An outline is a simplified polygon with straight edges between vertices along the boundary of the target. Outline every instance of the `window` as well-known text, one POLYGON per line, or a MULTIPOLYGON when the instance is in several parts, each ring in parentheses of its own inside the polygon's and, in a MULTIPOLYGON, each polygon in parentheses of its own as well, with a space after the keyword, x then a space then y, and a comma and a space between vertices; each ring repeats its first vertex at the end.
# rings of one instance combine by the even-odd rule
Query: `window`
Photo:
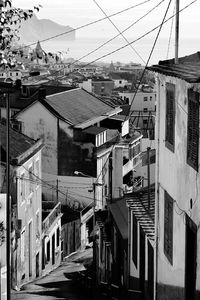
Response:
POLYGON ((20 189, 21 203, 25 201, 26 194, 25 193, 25 175, 23 172, 20 177, 20 189))
POLYGON ((146 112, 148 111, 148 108, 144 108, 143 111, 146 112))
POLYGON ((40 224, 39 211, 36 213, 36 239, 40 237, 40 224))
POLYGON ((21 262, 23 263, 25 259, 25 228, 21 233, 21 262))
POLYGON ((195 92, 191 89, 189 89, 188 92, 188 115, 187 136, 187 163, 197 171, 198 171, 198 161, 199 153, 198 155, 199 147, 199 93, 195 92))
POLYGON ((29 172, 29 195, 34 189, 34 181, 33 170, 33 166, 30 166, 28 170, 29 172))
POLYGON ((50 239, 47 243, 47 248, 46 261, 49 262, 50 260, 50 239))
POLYGON ((152 96, 150 96, 150 101, 152 101, 152 96))
POLYGON ((57 230, 56 239, 56 246, 59 247, 60 241, 60 230, 58 226, 57 230))
POLYGON ((39 184, 39 178, 38 178, 40 174, 39 173, 39 159, 35 161, 35 171, 34 169, 35 173, 34 171, 35 175, 35 179, 34 179, 36 182, 38 186, 39 184))
POLYGON ((145 96, 144 99, 144 101, 148 101, 148 97, 145 96))
POLYGON ((170 83, 166 83, 166 129, 165 133, 166 137, 166 146, 172 151, 174 151, 174 146, 175 142, 174 137, 175 139, 175 85, 170 83))
POLYGON ((165 196, 164 194, 165 199, 164 200, 165 204, 164 211, 164 252, 167 258, 172 265, 173 263, 173 200, 169 194, 165 191, 165 196))
POLYGON ((132 259, 137 269, 137 256, 138 240, 138 230, 137 221, 133 214, 132 217, 133 217, 132 220, 133 220, 132 223, 132 259))

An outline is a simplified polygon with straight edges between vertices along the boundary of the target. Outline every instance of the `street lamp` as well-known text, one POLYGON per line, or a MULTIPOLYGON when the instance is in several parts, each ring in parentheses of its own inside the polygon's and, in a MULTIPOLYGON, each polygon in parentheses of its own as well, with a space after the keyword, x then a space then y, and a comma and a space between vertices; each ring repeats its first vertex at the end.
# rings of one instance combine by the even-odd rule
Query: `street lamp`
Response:
MULTIPOLYGON (((92 176, 93 180, 93 288, 95 288, 96 284, 96 246, 95 229, 96 221, 95 216, 96 200, 95 191, 96 185, 98 185, 99 184, 94 182, 94 178, 92 176)), ((80 171, 74 171, 75 176, 76 175, 80 175, 84 177, 90 178, 92 177, 80 171)))

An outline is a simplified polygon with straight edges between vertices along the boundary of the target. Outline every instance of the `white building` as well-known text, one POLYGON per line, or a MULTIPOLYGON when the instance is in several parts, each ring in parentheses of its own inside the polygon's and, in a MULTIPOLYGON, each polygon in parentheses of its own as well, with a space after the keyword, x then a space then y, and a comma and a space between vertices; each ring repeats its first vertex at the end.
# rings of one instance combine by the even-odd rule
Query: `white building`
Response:
POLYGON ((200 219, 200 210, 199 193, 200 187, 199 164, 199 101, 200 81, 199 52, 187 57, 180 58, 178 64, 174 64, 173 60, 164 62, 149 68, 152 71, 157 73, 157 122, 156 139, 157 143, 156 178, 156 218, 155 222, 156 226, 155 253, 155 272, 154 281, 156 285, 156 293, 157 299, 198 299, 200 296, 200 233, 199 229, 200 219))

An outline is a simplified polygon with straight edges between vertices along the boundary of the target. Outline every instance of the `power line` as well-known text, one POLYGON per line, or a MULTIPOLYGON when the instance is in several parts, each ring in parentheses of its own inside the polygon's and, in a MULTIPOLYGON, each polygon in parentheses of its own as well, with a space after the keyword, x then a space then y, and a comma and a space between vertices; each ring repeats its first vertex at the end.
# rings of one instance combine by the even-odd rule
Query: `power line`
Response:
MULTIPOLYGON (((115 53, 121 50, 126 48, 127 47, 131 44, 133 44, 138 41, 142 39, 148 35, 153 32, 161 26, 161 24, 160 24, 155 27, 147 32, 136 39, 130 42, 125 45, 118 48, 106 54, 99 57, 88 63, 87 63, 80 67, 83 68, 96 62, 97 61, 115 53)), ((180 9, 178 13, 182 12, 183 11, 189 7, 193 4, 199 0, 194 0, 187 5, 181 9, 180 9)), ((165 20, 163 24, 164 24, 173 18, 178 14, 176 13, 175 12, 172 16, 165 20)), ((52 76, 66 69, 65 65, 63 68, 56 71, 52 74, 52 76)), ((70 63, 72 64, 68 64, 68 68, 69 67, 75 63, 70 63)), ((42 75, 41 78, 43 78, 42 75)), ((45 76, 46 78, 48 77, 46 76, 45 76)))
MULTIPOLYGON (((103 9, 96 1, 97 0, 93 0, 93 1, 100 9, 108 19, 114 27, 123 38, 127 44, 128 43, 130 42, 128 40, 124 35, 115 24, 111 19, 106 13, 103 9)), ((144 64, 145 64, 145 62, 141 56, 131 44, 130 46, 132 50, 133 50, 135 54, 137 54, 140 59, 141 59, 144 64)))
MULTIPOLYGON (((132 23, 118 34, 113 37, 102 44, 93 50, 84 55, 67 66, 69 67, 77 63, 81 60, 96 52, 97 51, 121 35, 121 33, 123 33, 130 29, 132 27, 140 21, 145 17, 148 15, 164 2, 166 0, 162 0, 157 4, 155 6, 142 16, 132 23)), ((65 66, 64 68, 60 70, 61 71, 65 69, 65 66)), ((61 78, 65 76, 63 74, 63 76, 61 78)), ((69 73, 71 74, 74 72, 69 73)), ((58 71, 55 72, 59 72, 59 70, 58 71)))
MULTIPOLYGON (((105 17, 88 23, 80 26, 74 29, 69 30, 64 32, 50 37, 45 39, 40 40, 40 42, 45 42, 58 37, 71 33, 80 29, 82 29, 91 25, 93 25, 97 23, 107 19, 107 17, 105 17)), ((108 16, 111 17, 112 17, 125 12, 129 10, 144 4, 153 0, 147 0, 140 3, 129 7, 125 9, 119 11, 108 16)), ((19 49, 27 48, 29 47, 37 44, 37 42, 35 42, 28 45, 17 48, 16 50, 21 50, 19 49)))
MULTIPOLYGON (((133 98, 131 102, 131 104, 129 110, 126 115, 124 119, 123 123, 125 122, 129 114, 130 109, 135 98, 139 88, 139 86, 142 80, 145 73, 146 69, 151 57, 156 44, 161 30, 163 25, 165 21, 166 16, 170 6, 172 0, 169 0, 169 2, 166 10, 161 24, 155 40, 152 48, 147 61, 146 64, 146 65, 143 71, 138 85, 133 98)), ((102 174, 103 173, 103 169, 106 165, 106 164, 109 159, 109 155, 106 161, 96 181, 97 182, 99 178, 102 174)), ((110 154, 114 148, 114 146, 113 144, 111 151, 110 149, 110 154)), ((105 174, 104 175, 105 177, 105 174)))

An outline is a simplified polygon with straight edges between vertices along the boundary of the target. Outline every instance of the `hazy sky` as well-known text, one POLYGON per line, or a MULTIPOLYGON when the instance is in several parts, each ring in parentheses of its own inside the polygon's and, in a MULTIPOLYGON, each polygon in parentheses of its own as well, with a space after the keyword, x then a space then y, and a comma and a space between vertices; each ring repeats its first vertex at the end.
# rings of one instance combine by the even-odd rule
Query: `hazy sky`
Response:
MULTIPOLYGON (((31 8, 35 5, 41 4, 42 6, 39 13, 37 13, 38 19, 47 18, 63 25, 68 25, 76 28, 87 23, 94 21, 105 16, 93 0, 27 0, 13 0, 13 5, 22 8, 31 8)), ((188 44, 189 47, 187 51, 187 42, 184 43, 184 49, 180 48, 183 54, 188 54, 189 50, 195 52, 200 50, 199 36, 200 20, 199 16, 200 8, 200 0, 197 0, 194 4, 180 13, 180 47, 182 47, 181 41, 190 38, 195 39, 195 44, 192 49, 192 44, 188 44)), ((123 34, 131 41, 139 37, 161 23, 165 12, 169 2, 169 0, 164 0, 156 9, 123 34)), ((112 20, 121 31, 132 24, 146 13, 163 0, 149 0, 148 2, 111 18, 112 20)), ((117 34, 116 27, 115 29, 108 19, 93 25, 76 31, 76 37, 110 38, 117 34)), ((96 0, 100 7, 109 15, 137 4, 144 2, 146 0, 96 0)), ((171 20, 164 25, 159 38, 165 40, 169 39, 172 22, 171 20)), ((173 13, 175 4, 175 0, 172 0, 167 16, 168 19, 173 13)), ((195 0, 180 0, 180 9, 181 9, 195 0)), ((174 24, 173 22, 172 39, 170 47, 174 47, 174 24)), ((147 38, 154 39, 156 35, 157 31, 152 32, 147 38)), ((138 44, 142 52, 142 39, 138 44)))

